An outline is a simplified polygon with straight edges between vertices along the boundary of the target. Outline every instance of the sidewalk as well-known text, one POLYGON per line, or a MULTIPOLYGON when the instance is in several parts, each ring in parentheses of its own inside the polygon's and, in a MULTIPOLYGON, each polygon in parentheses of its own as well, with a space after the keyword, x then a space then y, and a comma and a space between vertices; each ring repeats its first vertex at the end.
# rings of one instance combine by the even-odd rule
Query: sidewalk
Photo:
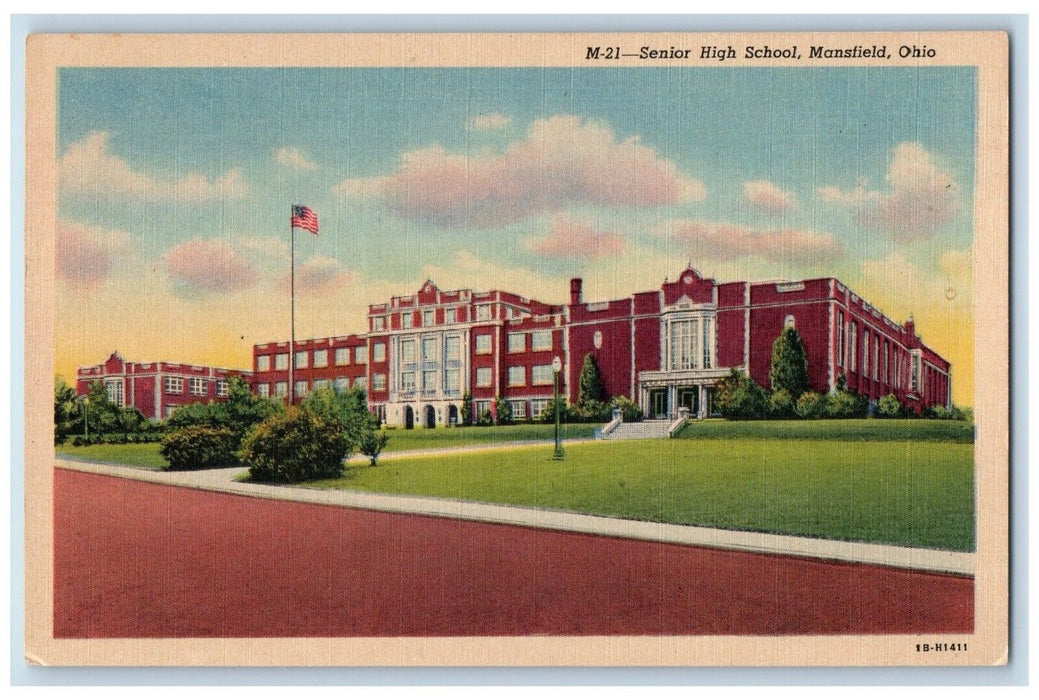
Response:
POLYGON ((398 513, 430 516, 685 545, 874 565, 939 573, 974 576, 976 554, 851 542, 648 522, 521 507, 422 497, 243 483, 233 480, 246 470, 241 467, 226 469, 177 472, 155 471, 132 467, 56 459, 55 464, 60 468, 176 486, 254 497, 398 513))

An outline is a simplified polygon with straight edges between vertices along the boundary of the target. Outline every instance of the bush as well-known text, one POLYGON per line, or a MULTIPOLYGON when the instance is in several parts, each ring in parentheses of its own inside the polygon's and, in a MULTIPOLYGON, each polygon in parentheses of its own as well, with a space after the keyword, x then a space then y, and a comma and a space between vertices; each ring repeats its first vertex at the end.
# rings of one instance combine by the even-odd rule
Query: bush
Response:
POLYGON ((828 396, 814 392, 805 392, 796 403, 796 412, 801 418, 811 420, 821 418, 826 415, 828 411, 828 396))
POLYGON ((729 420, 763 419, 766 411, 766 397, 764 392, 753 380, 737 369, 732 369, 729 375, 718 381, 717 386, 718 391, 715 402, 715 406, 723 417, 729 420))
POLYGON ((167 434, 163 439, 160 453, 169 463, 169 470, 193 470, 232 466, 238 463, 235 453, 236 442, 234 434, 228 428, 205 426, 188 426, 167 434))
POLYGON ((309 410, 291 407, 284 413, 271 416, 255 427, 244 440, 239 454, 242 460, 249 468, 250 478, 255 481, 277 483, 296 483, 307 480, 340 477, 343 471, 343 461, 349 456, 350 444, 340 424, 326 420, 309 410))
POLYGON ((505 399, 500 397, 495 400, 495 407, 496 425, 510 425, 514 422, 511 404, 505 399))
POLYGON ((897 418, 903 415, 903 407, 896 395, 892 393, 880 398, 877 404, 876 415, 881 418, 897 418))
MULTIPOLYGON (((555 421, 555 405, 553 400, 549 400, 537 417, 537 421, 541 423, 553 424, 555 421)), ((567 405, 565 397, 561 396, 558 398, 559 414, 560 423, 564 423, 569 421, 569 413, 572 407, 567 405)))
MULTIPOLYGON (((600 401, 594 400, 587 400, 570 406, 567 415, 569 422, 587 422, 591 423, 606 422, 611 419, 612 410, 610 405, 600 401)), ((554 413, 551 421, 554 422, 554 413)))
POLYGON ((859 418, 866 417, 868 413, 868 398, 853 391, 845 389, 839 389, 829 397, 827 408, 827 415, 832 418, 859 418))
POLYGON ((362 435, 359 444, 359 449, 361 453, 369 457, 371 466, 376 466, 378 457, 389 441, 389 435, 385 432, 381 431, 371 430, 362 435))
POLYGON ((637 422, 643 420, 643 412, 640 406, 627 397, 622 395, 614 398, 610 405, 610 419, 612 419, 612 409, 620 409, 622 414, 622 418, 624 422, 637 422))
POLYGON ((780 389, 770 392, 768 396, 767 407, 768 417, 775 419, 787 419, 795 416, 795 404, 789 392, 784 389, 780 389))

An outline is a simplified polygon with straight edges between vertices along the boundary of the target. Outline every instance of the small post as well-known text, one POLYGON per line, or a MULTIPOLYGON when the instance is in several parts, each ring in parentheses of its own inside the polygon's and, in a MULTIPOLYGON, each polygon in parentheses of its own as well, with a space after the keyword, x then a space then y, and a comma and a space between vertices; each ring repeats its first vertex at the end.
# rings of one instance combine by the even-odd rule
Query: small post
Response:
POLYGON ((88 426, 88 421, 89 397, 86 395, 83 396, 84 412, 84 442, 88 441, 89 437, 88 426))
POLYGON ((553 460, 560 460, 564 459, 564 454, 560 438, 560 418, 559 395, 559 376, 562 366, 561 359, 557 355, 553 360, 552 365, 554 376, 555 441, 555 448, 553 456, 553 460))

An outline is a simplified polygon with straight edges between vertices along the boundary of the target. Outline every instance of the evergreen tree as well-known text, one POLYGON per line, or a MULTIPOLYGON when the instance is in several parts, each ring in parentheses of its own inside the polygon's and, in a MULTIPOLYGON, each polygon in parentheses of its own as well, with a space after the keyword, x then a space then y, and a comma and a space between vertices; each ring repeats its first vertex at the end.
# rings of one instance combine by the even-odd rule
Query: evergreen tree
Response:
POLYGON ((58 376, 55 381, 54 404, 54 420, 55 428, 54 441, 56 445, 64 443, 73 430, 73 426, 81 412, 80 408, 76 403, 75 389, 67 385, 63 378, 58 376))
POLYGON ((809 390, 808 367, 805 349, 799 334, 795 328, 787 326, 773 344, 769 379, 773 391, 784 390, 795 403, 805 391, 809 390))
POLYGON ((606 402, 608 398, 599 369, 593 354, 589 353, 584 358, 579 380, 578 406, 585 406, 595 402, 600 404, 606 402))

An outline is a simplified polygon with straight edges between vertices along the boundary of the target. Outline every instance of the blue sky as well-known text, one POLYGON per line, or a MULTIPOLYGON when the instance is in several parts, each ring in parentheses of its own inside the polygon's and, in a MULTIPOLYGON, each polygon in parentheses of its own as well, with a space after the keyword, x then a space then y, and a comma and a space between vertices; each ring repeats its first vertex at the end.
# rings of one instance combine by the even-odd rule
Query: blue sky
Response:
MULTIPOLYGON (((503 287, 552 302, 563 301, 568 276, 584 275, 588 297, 620 296, 655 286, 689 262, 720 280, 838 275, 898 320, 910 313, 935 326, 928 340, 969 314, 976 95, 973 68, 840 68, 788 69, 720 68, 463 69, 63 69, 58 84, 59 242, 68 241, 58 266, 69 301, 60 308, 70 333, 64 367, 100 361, 75 319, 96 310, 120 308, 119 295, 137 289, 157 334, 151 343, 111 337, 100 345, 134 348, 155 358, 172 342, 161 329, 200 312, 234 326, 211 348, 177 340, 185 360, 247 365, 249 341, 287 337, 280 303, 258 311, 256 298, 276 300, 287 269, 288 207, 293 203, 309 204, 321 217, 321 236, 297 236, 297 265, 307 266, 299 320, 305 332, 322 335, 362 329, 364 305, 415 289, 429 275, 443 286, 503 287)), ((962 363, 973 357, 957 340, 957 348, 936 348, 962 363)))

